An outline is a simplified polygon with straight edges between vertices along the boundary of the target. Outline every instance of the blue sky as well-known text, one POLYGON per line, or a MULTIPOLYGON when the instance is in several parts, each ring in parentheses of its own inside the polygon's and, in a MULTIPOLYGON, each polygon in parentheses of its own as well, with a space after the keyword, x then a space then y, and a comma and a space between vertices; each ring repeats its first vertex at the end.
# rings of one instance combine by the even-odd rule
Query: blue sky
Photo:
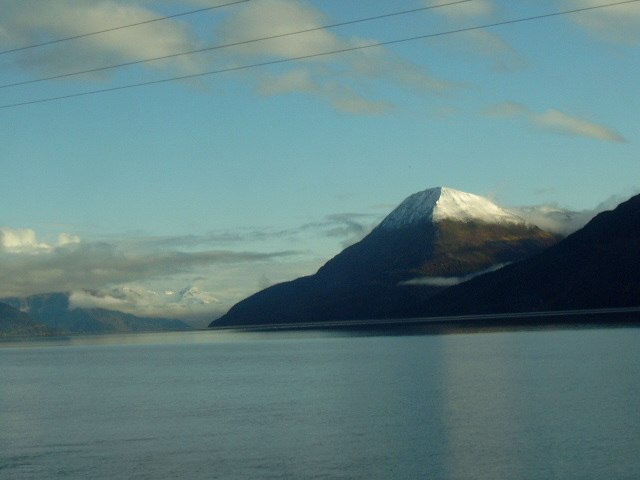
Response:
MULTIPOLYGON (((0 167, 2 296, 91 289, 131 289, 148 292, 144 300, 110 299, 111 307, 139 313, 184 317, 192 312, 212 316, 268 284, 310 274, 348 244, 360 238, 408 195, 430 187, 446 186, 490 197, 503 206, 550 204, 582 212, 613 205, 639 191, 639 154, 640 1, 485 28, 475 27, 618 2, 611 0, 471 0, 450 5, 454 0, 251 0, 231 5, 67 41, 0 54, 0 85, 24 84, 0 88, 0 167), (425 7, 436 7, 395 16, 161 60, 32 83, 25 82, 425 7), (238 70, 50 101, 40 100, 234 68, 238 70), (208 302, 197 307, 174 304, 175 297, 161 294, 188 286, 208 302), (374 47, 296 60, 300 57, 382 43, 374 47), (465 31, 398 43, 387 42, 455 31, 465 31), (281 60, 274 65, 243 67, 281 60)), ((0 52, 233 2, 229 0, 62 0, 55 2, 0 0, 0 52)), ((77 296, 78 304, 98 301, 77 296)))

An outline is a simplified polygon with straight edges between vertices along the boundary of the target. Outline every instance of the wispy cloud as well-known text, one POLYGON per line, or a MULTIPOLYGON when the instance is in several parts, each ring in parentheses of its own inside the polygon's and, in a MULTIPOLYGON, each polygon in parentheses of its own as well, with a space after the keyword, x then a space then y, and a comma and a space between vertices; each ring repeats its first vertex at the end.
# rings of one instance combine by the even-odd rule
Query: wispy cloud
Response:
MULTIPOLYGON (((375 82, 383 81, 420 94, 438 94, 458 87, 455 83, 437 77, 422 67, 402 58, 383 46, 326 56, 321 54, 376 44, 379 40, 338 34, 322 27, 332 23, 313 3, 288 0, 256 0, 221 10, 222 14, 215 16, 211 27, 205 28, 185 16, 86 37, 80 42, 54 43, 43 49, 29 49, 14 53, 4 67, 34 77, 61 75, 109 66, 168 56, 173 57, 137 64, 136 74, 163 70, 177 76, 246 66, 263 62, 286 62, 273 67, 236 71, 236 77, 254 84, 257 92, 262 95, 278 95, 300 93, 316 97, 346 113, 362 115, 379 115, 393 111, 398 106, 389 98, 384 98, 374 87, 375 82), (215 54, 173 55, 205 48, 236 44, 232 47, 213 50, 215 54), (262 41, 252 40, 285 35, 262 41), (312 30, 292 36, 287 34, 312 30)), ((5 50, 23 46, 146 21, 163 15, 156 2, 126 2, 122 0, 88 0, 80 3, 70 0, 43 2, 36 0, 25 0, 6 4, 0 22, 0 32, 5 50)), ((108 80, 122 70, 105 69, 79 77, 68 77, 77 81, 108 80)))
MULTIPOLYGON (((295 36, 295 41, 290 37, 286 37, 243 45, 236 49, 229 61, 243 63, 256 62, 273 59, 289 59, 309 57, 286 67, 283 71, 266 71, 255 76, 257 90, 264 95, 277 95, 289 93, 302 93, 324 98, 337 109, 348 113, 364 115, 378 115, 393 111, 397 106, 389 100, 362 93, 370 89, 360 87, 380 80, 392 83, 420 94, 427 93, 438 94, 458 88, 455 83, 435 76, 424 68, 402 58, 383 47, 360 49, 327 57, 314 55, 321 53, 357 48, 378 43, 374 38, 341 37, 328 30, 317 30, 295 36)), ((312 4, 285 0, 263 0, 259 2, 252 2, 238 9, 238 13, 230 16, 220 28, 220 37, 224 43, 232 43, 249 38, 266 37, 292 32, 318 28, 331 22, 312 4)))
POLYGON ((569 211, 561 208, 555 204, 547 204, 529 207, 520 207, 508 208, 513 212, 524 219, 528 222, 548 232, 561 236, 565 236, 583 227, 598 211, 585 211, 579 212, 569 211))
POLYGON ((501 103, 488 106, 482 113, 484 116, 496 118, 509 118, 520 115, 529 115, 530 113, 528 108, 524 105, 520 103, 512 101, 507 101, 501 103))
POLYGON ((627 141, 623 136, 611 128, 594 121, 570 115, 555 109, 550 109, 543 113, 535 113, 529 110, 526 106, 516 102, 505 102, 490 106, 481 113, 487 117, 500 118, 510 118, 518 116, 523 116, 528 119, 533 126, 541 130, 563 135, 581 137, 618 143, 622 143, 627 141))
POLYGON ((491 59, 491 70, 500 73, 509 73, 522 70, 527 67, 527 62, 521 54, 507 42, 497 35, 487 30, 474 30, 467 32, 461 33, 460 37, 464 39, 470 49, 487 58, 491 59))
POLYGON ((562 208, 554 203, 525 207, 507 207, 512 211, 529 222, 546 231, 562 236, 568 235, 578 230, 584 226, 599 213, 616 208, 619 204, 640 193, 639 188, 629 188, 627 192, 612 196, 601 202, 592 209, 587 209, 579 211, 573 211, 562 208))
MULTIPOLYGON (((499 73, 508 73, 521 70, 527 66, 527 62, 521 54, 499 35, 486 29, 475 29, 477 30, 462 31, 447 39, 448 45, 456 48, 459 54, 467 56, 472 55, 490 62, 490 70, 499 73)), ((478 0, 450 5, 448 0, 424 0, 425 6, 446 5, 445 7, 433 10, 432 14, 441 16, 452 29, 461 29, 473 27, 497 20, 502 10, 493 0, 478 0)))
POLYGON ((554 109, 549 109, 547 112, 539 114, 529 114, 536 126, 542 129, 564 135, 584 137, 612 142, 626 142, 625 138, 612 129, 600 124, 584 119, 574 117, 554 109))
POLYGON ((331 105, 338 110, 348 113, 362 115, 372 115, 376 116, 390 112, 396 108, 394 104, 388 101, 367 98, 361 94, 349 84, 333 80, 333 76, 325 69, 317 69, 313 66, 294 68, 280 75, 273 72, 266 72, 259 77, 257 88, 260 93, 265 96, 271 96, 292 93, 302 93, 328 100, 331 105))
POLYGON ((353 213, 340 213, 325 216, 321 221, 309 223, 299 228, 302 230, 311 230, 322 236, 341 239, 342 248, 344 248, 357 242, 366 236, 381 220, 381 216, 373 214, 353 213))
POLYGON ((463 276, 443 277, 419 277, 398 283, 399 285, 410 286, 426 286, 447 287, 456 285, 467 281, 477 276, 497 270, 509 264, 507 263, 500 263, 492 266, 486 269, 463 276))
MULTIPOLYGON (((611 6, 607 8, 601 8, 575 15, 568 16, 568 20, 581 27, 598 39, 613 43, 628 45, 640 45, 640 10, 636 4, 630 3, 611 6)), ((581 8, 602 5, 600 0, 561 0, 567 8, 581 8)))

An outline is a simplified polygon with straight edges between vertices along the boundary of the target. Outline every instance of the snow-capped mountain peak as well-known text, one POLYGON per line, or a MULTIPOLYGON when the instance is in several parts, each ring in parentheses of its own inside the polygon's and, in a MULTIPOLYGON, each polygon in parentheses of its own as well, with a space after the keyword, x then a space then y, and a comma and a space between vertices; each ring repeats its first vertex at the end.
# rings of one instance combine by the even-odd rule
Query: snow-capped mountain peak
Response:
POLYGON ((381 222, 380 227, 384 229, 395 229, 400 227, 409 226, 428 221, 436 222, 446 219, 461 221, 468 221, 473 220, 488 223, 504 223, 521 224, 526 222, 523 218, 509 211, 498 206, 487 198, 446 187, 438 187, 425 190, 412 195, 406 199, 381 222))

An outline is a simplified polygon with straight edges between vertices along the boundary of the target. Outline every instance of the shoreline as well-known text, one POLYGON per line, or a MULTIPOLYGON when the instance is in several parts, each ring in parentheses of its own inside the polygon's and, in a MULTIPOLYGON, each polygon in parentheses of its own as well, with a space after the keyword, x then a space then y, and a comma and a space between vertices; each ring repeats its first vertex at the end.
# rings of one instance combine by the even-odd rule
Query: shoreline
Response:
POLYGON ((445 316, 424 317, 400 319, 372 319, 291 323, 273 324, 260 324, 212 327, 206 329, 213 331, 268 331, 272 330, 345 329, 349 330, 358 329, 401 329, 411 327, 415 328, 452 330, 459 329, 483 329, 513 327, 559 327, 596 326, 600 325, 604 327, 623 326, 640 326, 640 307, 626 307, 623 308, 589 309, 554 311, 489 314, 445 316))

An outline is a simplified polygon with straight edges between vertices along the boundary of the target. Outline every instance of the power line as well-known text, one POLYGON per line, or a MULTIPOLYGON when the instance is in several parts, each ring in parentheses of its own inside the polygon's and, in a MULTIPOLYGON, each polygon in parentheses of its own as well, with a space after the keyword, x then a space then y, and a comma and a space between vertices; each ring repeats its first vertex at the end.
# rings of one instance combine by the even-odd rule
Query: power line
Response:
POLYGON ((129 66, 188 55, 232 47, 269 40, 316 31, 386 18, 437 8, 468 2, 473 0, 459 0, 449 3, 417 8, 355 20, 348 21, 317 27, 291 32, 253 39, 208 47, 190 51, 177 53, 153 58, 128 62, 114 65, 95 68, 76 72, 61 74, 53 76, 23 81, 10 84, 0 85, 0 89, 24 85, 73 76, 129 66))
POLYGON ((230 3, 215 6, 211 7, 207 7, 195 10, 152 19, 135 23, 87 33, 40 43, 16 48, 4 51, 0 51, 0 55, 26 50, 58 43, 64 42, 81 38, 100 34, 118 30, 142 25, 165 20, 198 13, 215 9, 247 2, 251 0, 237 0, 230 3))
POLYGON ((368 44, 325 52, 300 56, 292 58, 275 60, 205 72, 127 85, 60 96, 5 105, 0 105, 0 109, 9 108, 66 99, 139 87, 218 74, 286 63, 301 60, 344 53, 371 48, 459 33, 500 26, 547 18, 597 9, 638 2, 639 0, 626 0, 608 4, 575 9, 492 23, 479 26, 469 27, 441 32, 416 36, 412 37, 368 44))

